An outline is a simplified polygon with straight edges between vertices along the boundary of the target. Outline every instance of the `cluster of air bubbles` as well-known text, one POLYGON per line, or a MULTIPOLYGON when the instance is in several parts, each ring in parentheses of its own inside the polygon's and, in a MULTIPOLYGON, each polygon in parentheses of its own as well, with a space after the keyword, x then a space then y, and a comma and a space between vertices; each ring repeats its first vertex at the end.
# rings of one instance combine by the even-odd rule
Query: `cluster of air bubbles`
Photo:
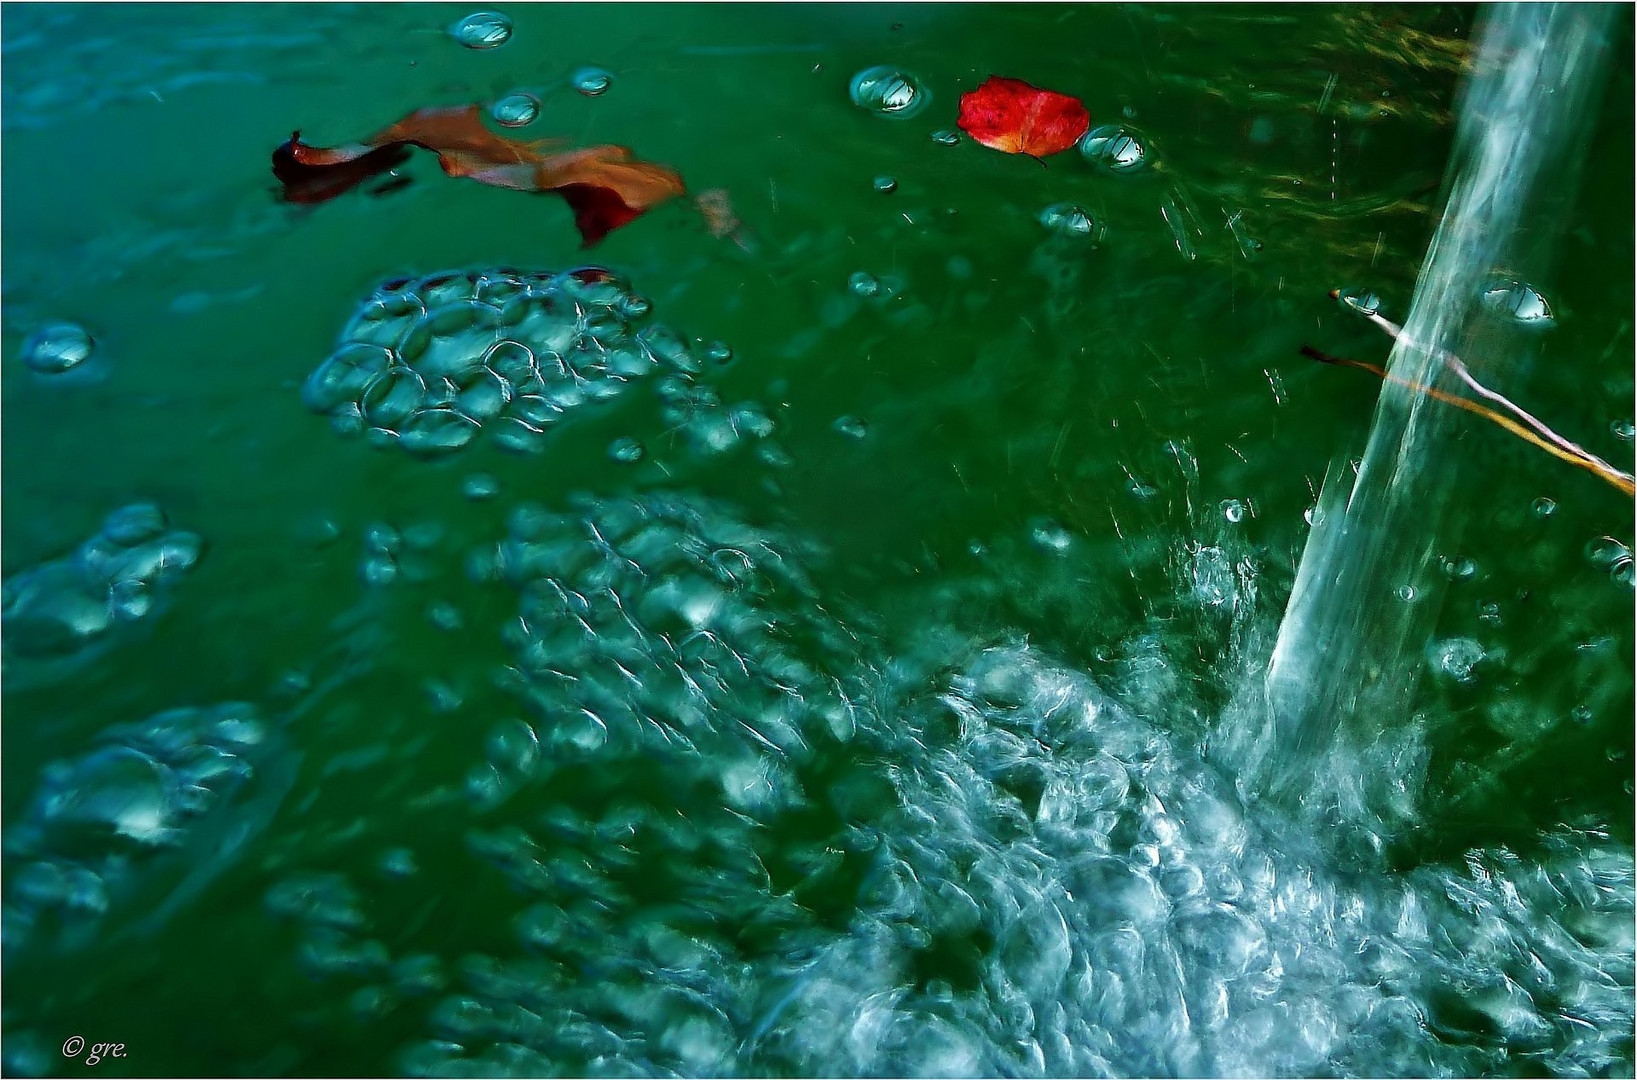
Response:
MULTIPOLYGON (((275 800, 283 793, 254 784, 273 737, 253 706, 235 703, 212 707, 173 709, 142 722, 109 728, 81 756, 47 765, 25 817, 7 828, 6 949, 20 948, 38 932, 56 934, 59 946, 83 945, 122 898, 157 875, 181 870, 196 861, 219 873, 257 823, 250 819, 260 809, 262 825, 274 807, 256 804, 275 800), (235 839, 180 861, 171 853, 225 834, 235 839), (222 827, 204 829, 207 820, 222 827)), ((156 919, 175 905, 169 904, 149 912, 156 919)))
POLYGON ((953 129, 938 129, 931 134, 932 141, 940 145, 949 146, 957 145, 960 140, 959 132, 953 129))
POLYGON ((896 190, 898 185, 896 179, 889 175, 879 175, 872 180, 872 185, 875 191, 885 194, 891 193, 896 190))
POLYGON ((366 300, 341 335, 341 345, 305 381, 302 397, 312 410, 326 414, 342 434, 362 434, 377 446, 395 445, 427 458, 460 450, 488 428, 502 447, 516 451, 539 451, 549 428, 581 406, 613 399, 651 371, 668 371, 686 389, 700 366, 680 337, 664 325, 639 326, 652 306, 606 270, 586 268, 562 273, 503 270, 439 274, 385 283, 366 300))
MULTIPOLYGON (((503 633, 517 655, 512 686, 536 718, 532 731, 544 760, 560 765, 645 752, 722 769, 771 754, 758 768, 778 771, 777 763, 804 754, 816 735, 846 735, 846 712, 834 699, 835 685, 821 680, 789 651, 789 640, 839 644, 844 640, 802 600, 811 590, 792 558, 803 550, 774 535, 743 525, 709 503, 652 497, 639 501, 589 504, 583 513, 558 515, 527 507, 512 514, 508 537, 474 563, 477 572, 502 577, 520 590, 520 612, 503 633), (762 607, 782 595, 790 609, 773 618, 762 607), (713 746, 720 754, 691 757, 713 746)), ((528 781, 536 769, 517 764, 530 739, 507 739, 468 780, 472 796, 485 806, 528 781)), ((785 797, 772 790, 756 797, 775 803, 785 797)))
POLYGON ((528 125, 538 118, 541 108, 541 102, 533 94, 522 91, 516 91, 503 96, 492 104, 490 112, 496 123, 506 127, 520 127, 528 125))
MULTIPOLYGON (((296 955, 306 975, 315 980, 350 978, 390 986, 398 993, 407 996, 439 990, 445 984, 437 958, 419 953, 403 958, 395 964, 387 947, 377 939, 363 937, 371 928, 364 903, 356 888, 341 873, 299 872, 282 879, 268 890, 263 903, 270 914, 299 926, 303 936, 296 955)), ((413 871, 413 852, 403 848, 396 857, 413 871)), ((370 1012, 369 1003, 355 996, 354 1004, 367 1006, 361 1011, 370 1012)))
POLYGON ((901 118, 912 116, 923 110, 931 96, 913 75, 889 66, 875 66, 862 71, 854 76, 849 87, 849 94, 854 104, 877 115, 901 118))
POLYGON ((101 638, 117 625, 141 620, 151 614, 166 585, 198 561, 203 543, 196 534, 170 529, 161 508, 149 502, 125 506, 109 515, 99 532, 67 557, 31 568, 5 581, 0 609, 7 651, 15 655, 44 658, 69 656, 101 638))
POLYGON ((1482 299, 1492 310, 1521 324, 1532 326, 1550 326, 1554 318, 1552 310, 1546 299, 1536 289, 1524 282, 1502 276, 1491 277, 1483 286, 1482 299))
POLYGON ((91 356, 94 345, 91 335, 82 327, 73 323, 60 322, 44 326, 28 337, 22 348, 22 360, 31 370, 48 375, 60 374, 79 366, 91 356))
POLYGON ((576 70, 570 77, 571 84, 578 93, 590 97, 600 96, 611 88, 613 81, 613 75, 606 70, 595 66, 587 66, 576 70))
POLYGON ((1637 574, 1634 570, 1633 552, 1629 546, 1612 537, 1605 536, 1591 542, 1586 549, 1587 557, 1595 568, 1608 574, 1617 582, 1628 585, 1632 585, 1637 574))
POLYGON ((1487 655, 1483 646, 1474 639, 1466 637, 1456 637, 1443 640, 1436 640, 1428 645, 1429 658, 1434 669, 1441 674, 1460 683, 1473 682, 1475 668, 1487 655))
POLYGON ((448 32, 457 42, 470 49, 481 50, 494 48, 506 43, 512 35, 512 22, 504 15, 493 12, 478 12, 465 16, 450 27, 448 32))
POLYGON ((1151 152, 1142 135, 1130 128, 1122 125, 1105 125, 1090 130, 1079 142, 1079 148, 1085 159, 1102 171, 1118 174, 1124 174, 1139 171, 1151 163, 1151 152))
POLYGON ((1102 221, 1089 210, 1077 204, 1065 203, 1053 204, 1045 208, 1039 216, 1040 223, 1052 233, 1066 237, 1096 241, 1101 239, 1105 231, 1102 221))
POLYGON ((1338 301, 1347 307, 1363 315, 1374 315, 1379 312, 1381 304, 1380 298, 1373 292, 1358 288, 1340 290, 1337 294, 1338 301))

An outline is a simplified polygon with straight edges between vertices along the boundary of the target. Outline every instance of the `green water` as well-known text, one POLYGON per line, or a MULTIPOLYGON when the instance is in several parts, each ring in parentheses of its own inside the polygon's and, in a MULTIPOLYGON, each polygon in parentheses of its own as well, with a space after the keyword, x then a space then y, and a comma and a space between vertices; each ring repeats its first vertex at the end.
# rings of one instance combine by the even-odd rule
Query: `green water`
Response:
MULTIPOLYGON (((1335 286, 1372 289, 1401 321, 1437 219, 1461 63, 1478 12, 1466 6, 516 6, 506 45, 475 52, 443 29, 473 9, 455 6, 5 5, 1 38, 4 575, 9 585, 97 535, 108 514, 152 500, 204 553, 160 587, 150 614, 112 627, 83 649, 34 656, 6 626, 4 792, 7 1073, 116 1075, 1632 1074, 1633 595, 1600 540, 1632 546, 1632 502, 1601 482, 1471 417, 1455 461, 1467 524, 1434 642, 1472 639, 1484 652, 1468 682, 1428 664, 1419 709, 1380 728, 1418 732, 1413 829, 1388 831, 1366 807, 1345 821, 1258 806, 1253 776, 1221 755, 1266 659, 1325 470, 1362 451, 1377 385, 1370 375, 1311 364, 1301 345, 1383 363, 1389 342, 1325 296, 1335 286), (703 447, 655 394, 656 375, 614 401, 575 407, 535 454, 508 453, 488 437, 431 462, 336 431, 303 404, 302 385, 385 279, 497 267, 549 271, 594 264, 629 282, 661 324, 733 352, 695 377, 730 407, 754 402, 773 432, 703 447), (745 244, 713 238, 683 201, 660 207, 584 253, 562 201, 441 176, 428 154, 410 162, 407 188, 310 207, 279 200, 268 157, 289 133, 329 146, 370 133, 417 107, 492 101, 515 88, 544 102, 523 135, 624 145, 730 197, 745 244), (138 804, 107 772, 59 773, 165 712, 246 702, 265 736, 242 754, 248 778, 186 813, 165 795, 154 812, 173 831, 139 840, 107 824, 138 804), (1125 123, 1151 140, 1150 168, 1103 174, 1076 153, 1007 157, 964 138, 950 146, 958 99, 993 72, 1082 98, 1095 124, 1125 123), (643 630, 617 650, 546 679, 520 659, 545 577, 588 596, 609 587, 643 630), (878 63, 913 73, 931 101, 915 117, 877 117, 848 97, 852 74, 878 63), (39 376, 18 358, 42 324, 83 324, 96 339, 83 371, 39 376), (1104 225, 1101 241, 1050 235, 1037 216, 1048 204, 1080 203, 1104 225), (713 584, 717 615, 688 617, 682 598, 735 550, 755 567, 713 584), (538 543, 547 569, 488 574, 497 543, 538 543), (64 1060, 65 1038, 124 1043, 126 1056, 92 1066, 64 1060), (606 742, 573 742, 580 709, 608 699, 606 742), (1341 824, 1378 841, 1376 855, 1330 851, 1328 829, 1341 824), (741 655, 702 661, 683 635, 704 625, 741 655), (78 814, 72 830, 35 829, 52 791, 78 814), (587 64, 613 74, 605 94, 583 96, 568 77, 587 64), (63 776, 105 776, 108 790, 63 796, 63 776), (615 439, 637 439, 638 462, 614 460, 615 439), (849 290, 860 272, 880 283, 873 297, 849 290)), ((1557 324, 1502 388, 1571 439, 1629 470, 1633 413, 1632 20, 1625 14, 1584 173, 1556 258, 1529 282, 1550 300, 1557 324)))

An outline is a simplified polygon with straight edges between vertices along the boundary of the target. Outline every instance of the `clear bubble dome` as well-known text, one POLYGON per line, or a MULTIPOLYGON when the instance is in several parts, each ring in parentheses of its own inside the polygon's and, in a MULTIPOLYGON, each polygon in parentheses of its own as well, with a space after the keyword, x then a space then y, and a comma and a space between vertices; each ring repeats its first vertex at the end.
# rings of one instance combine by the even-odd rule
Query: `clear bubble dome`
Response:
POLYGON ((23 345, 22 359, 30 369, 43 374, 59 374, 77 367, 91 356, 94 343, 90 334, 80 325, 65 322, 47 325, 30 336, 23 345))
POLYGON ((1080 141, 1079 148, 1086 160, 1103 171, 1119 174, 1135 173, 1151 164, 1151 152, 1143 136, 1131 128, 1120 125, 1106 125, 1090 130, 1080 141))
POLYGON ((878 115, 899 118, 912 116, 924 109, 931 96, 914 76, 890 66, 876 66, 860 72, 852 78, 849 88, 850 97, 854 104, 878 115))
POLYGON ((577 92, 585 96, 600 96, 611 88, 613 81, 612 73, 599 67, 587 66, 576 70, 570 77, 571 84, 577 92))
POLYGON ((507 127, 519 127, 527 125, 538 118, 541 108, 540 100, 530 93, 518 91, 507 95, 494 102, 491 108, 491 115, 498 124, 507 127))
POLYGON ((463 46, 477 50, 491 49, 507 43, 512 34, 512 22, 507 16, 494 12, 476 12, 464 17, 449 28, 450 35, 463 46))

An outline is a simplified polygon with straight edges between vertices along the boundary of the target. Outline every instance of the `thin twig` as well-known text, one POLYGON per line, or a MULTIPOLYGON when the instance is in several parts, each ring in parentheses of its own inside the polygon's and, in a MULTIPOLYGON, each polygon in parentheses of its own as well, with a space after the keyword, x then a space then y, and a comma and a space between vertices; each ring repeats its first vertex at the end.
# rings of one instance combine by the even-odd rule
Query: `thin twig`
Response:
POLYGON ((1337 366, 1350 366, 1369 372, 1383 379, 1481 416, 1558 458, 1596 474, 1628 496, 1637 497, 1637 486, 1633 477, 1582 451, 1576 452, 1548 441, 1510 418, 1476 402, 1390 374, 1378 365, 1324 353, 1308 345, 1302 345, 1301 354, 1320 362, 1337 366))

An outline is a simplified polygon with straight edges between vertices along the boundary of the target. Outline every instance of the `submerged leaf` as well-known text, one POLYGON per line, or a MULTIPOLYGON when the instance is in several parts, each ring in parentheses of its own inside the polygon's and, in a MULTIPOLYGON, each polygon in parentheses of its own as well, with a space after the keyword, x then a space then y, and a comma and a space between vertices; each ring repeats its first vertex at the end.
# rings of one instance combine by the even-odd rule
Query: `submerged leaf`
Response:
POLYGON ((961 97, 958 126, 979 143, 1007 153, 1023 153, 1039 158, 1069 149, 1085 134, 1090 125, 1089 114, 1079 99, 1035 87, 1023 81, 991 75, 981 87, 961 97))
POLYGON ((359 143, 321 149, 300 142, 298 131, 271 156, 274 175, 285 185, 284 198, 296 202, 320 202, 341 194, 362 182, 403 162, 411 145, 434 152, 446 174, 519 191, 559 193, 569 204, 586 248, 659 203, 686 192, 681 177, 671 169, 634 159, 630 150, 613 144, 563 150, 561 139, 515 140, 486 129, 479 106, 418 110, 359 143))

